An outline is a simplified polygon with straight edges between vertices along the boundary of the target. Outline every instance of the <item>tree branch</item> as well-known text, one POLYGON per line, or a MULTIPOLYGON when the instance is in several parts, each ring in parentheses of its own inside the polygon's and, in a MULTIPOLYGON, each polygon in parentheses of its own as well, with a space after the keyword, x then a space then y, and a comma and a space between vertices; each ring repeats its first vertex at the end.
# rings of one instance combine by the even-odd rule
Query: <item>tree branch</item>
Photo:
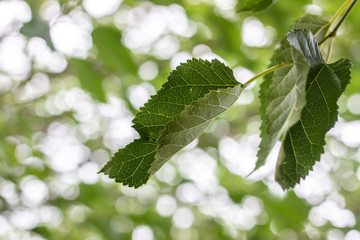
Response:
POLYGON ((328 34, 319 42, 319 46, 324 43, 324 42, 330 38, 335 37, 337 32, 339 28, 345 20, 352 10, 354 6, 355 6, 358 1, 359 0, 353 0, 353 1, 349 7, 341 18, 340 20, 332 31, 328 34))

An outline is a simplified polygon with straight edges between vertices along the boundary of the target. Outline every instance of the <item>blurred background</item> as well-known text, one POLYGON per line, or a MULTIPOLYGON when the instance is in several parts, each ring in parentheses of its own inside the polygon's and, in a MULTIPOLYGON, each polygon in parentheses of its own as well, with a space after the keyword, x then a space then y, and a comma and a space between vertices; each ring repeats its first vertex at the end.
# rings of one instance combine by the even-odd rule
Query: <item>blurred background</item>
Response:
POLYGON ((244 82, 267 67, 274 49, 296 19, 307 13, 318 14, 329 20, 344 1, 310 0, 280 1, 258 14, 236 13, 238 0, 156 0, 152 1, 130 0, 26 0, 2 0, 0 4, 0 239, 9 240, 75 239, 94 240, 128 239, 137 240, 174 239, 182 240, 221 239, 360 239, 360 66, 360 30, 360 6, 356 6, 336 37, 332 60, 346 56, 353 61, 352 82, 339 102, 341 118, 327 137, 326 152, 305 181, 292 190, 284 192, 274 180, 274 171, 279 145, 271 154, 266 165, 249 177, 245 178, 254 167, 259 140, 258 89, 262 79, 248 87, 233 107, 213 123, 200 138, 175 156, 145 185, 135 190, 118 184, 97 172, 114 153, 139 136, 131 127, 134 114, 163 84, 171 70, 179 64, 193 57, 211 60, 217 58, 233 68, 236 80, 244 82))

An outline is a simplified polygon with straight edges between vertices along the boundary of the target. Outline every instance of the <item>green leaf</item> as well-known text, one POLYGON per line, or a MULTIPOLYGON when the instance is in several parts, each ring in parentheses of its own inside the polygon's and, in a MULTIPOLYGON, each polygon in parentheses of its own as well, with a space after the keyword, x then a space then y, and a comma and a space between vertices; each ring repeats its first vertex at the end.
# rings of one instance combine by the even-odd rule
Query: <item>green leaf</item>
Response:
POLYGON ((298 19, 292 28, 293 29, 307 29, 311 31, 317 41, 319 42, 323 39, 327 29, 329 26, 329 22, 316 15, 308 14, 307 14, 302 17, 298 19))
POLYGON ((155 160, 152 165, 149 171, 151 175, 156 172, 160 167, 178 151, 200 136, 203 131, 207 128, 215 117, 221 114, 229 108, 239 97, 242 91, 247 85, 239 84, 234 87, 230 87, 225 89, 212 90, 209 94, 188 106, 185 109, 180 115, 173 118, 173 121, 168 124, 158 140, 158 146, 156 152, 155 160))
MULTIPOLYGON (((268 101, 265 114, 266 116, 263 123, 267 128, 267 134, 262 136, 262 140, 260 144, 260 148, 258 152, 258 161, 255 170, 264 163, 266 158, 277 141, 281 139, 284 134, 291 126, 297 122, 300 117, 301 111, 305 104, 305 87, 309 66, 305 62, 305 57, 295 49, 292 52, 294 62, 293 66, 286 67, 275 71, 270 85, 267 99, 268 101)), ((312 47, 308 45, 305 47, 312 47)))
MULTIPOLYGON (((313 64, 309 62, 304 65, 305 57, 304 53, 300 53, 291 46, 287 38, 286 36, 281 40, 280 47, 276 49, 272 58, 270 66, 274 66, 286 62, 294 61, 295 65, 279 69, 270 74, 266 75, 263 82, 260 86, 260 115, 262 120, 261 131, 261 141, 257 155, 258 159, 254 170, 256 170, 265 164, 266 159, 276 142, 283 139, 287 130, 299 120, 301 111, 305 103, 305 88, 306 76, 308 69, 313 64)), ((309 29, 313 34, 317 34, 320 41, 322 38, 320 33, 325 29, 326 31, 327 22, 316 16, 307 14, 296 21, 292 28, 302 28, 309 29)), ((315 58, 322 59, 321 54, 315 50, 314 43, 310 42, 308 48, 313 50, 315 58)))
POLYGON ((124 185, 137 188, 147 182, 149 178, 148 170, 154 160, 157 145, 156 142, 148 139, 137 139, 132 142, 124 148, 117 151, 112 158, 100 171, 109 176, 109 178, 114 178, 116 182, 120 182, 124 185))
POLYGON ((77 76, 80 81, 81 85, 85 90, 89 91, 94 98, 100 101, 105 102, 106 102, 105 92, 104 91, 102 87, 102 78, 99 74, 97 70, 95 70, 93 65, 91 62, 86 60, 78 59, 74 58, 70 60, 75 69, 74 69, 77 76))
POLYGON ((299 182, 301 178, 305 178, 308 173, 313 167, 316 161, 320 160, 320 156, 324 151, 323 147, 325 143, 325 135, 334 125, 337 119, 338 111, 337 101, 345 89, 350 80, 350 70, 352 65, 348 59, 342 59, 332 64, 325 63, 323 59, 315 59, 311 57, 315 54, 320 53, 319 49, 311 35, 307 34, 307 32, 302 30, 297 30, 288 34, 290 44, 305 55, 308 62, 311 62, 315 67, 310 68, 307 80, 306 91, 306 104, 301 113, 301 117, 297 123, 289 129, 287 133, 279 154, 275 178, 285 190, 299 182), (305 47, 315 43, 315 53, 314 49, 305 47))
POLYGON ((179 66, 176 70, 172 72, 168 78, 168 82, 164 84, 157 94, 150 99, 136 116, 133 122, 134 123, 134 127, 139 133, 141 137, 146 137, 156 139, 158 139, 160 132, 171 119, 185 109, 185 106, 203 97, 212 90, 230 87, 239 84, 233 76, 232 70, 217 60, 213 60, 211 63, 207 61, 193 59, 193 60, 179 66))
POLYGON ((135 75, 137 74, 137 69, 136 64, 132 58, 131 51, 122 44, 121 39, 122 35, 117 29, 109 27, 99 26, 92 33, 93 42, 96 47, 98 51, 98 56, 108 70, 115 72, 126 73, 131 73, 135 75))
POLYGON ((239 1, 239 7, 238 12, 245 12, 250 11, 254 13, 257 12, 261 11, 265 9, 275 2, 275 0, 247 0, 243 1, 239 1), (240 3, 241 2, 243 3, 240 3))
POLYGON ((180 65, 170 75, 167 82, 163 86, 140 110, 133 121, 134 127, 140 135, 141 138, 136 140, 117 152, 101 171, 115 179, 116 182, 121 182, 125 185, 138 187, 145 183, 152 174, 169 158, 179 150, 200 135, 204 129, 212 119, 222 112, 234 102, 244 85, 238 83, 233 76, 232 70, 217 60, 211 62, 194 59, 180 65), (191 119, 195 121, 186 124, 192 124, 192 128, 182 132, 178 130, 184 119, 191 119), (182 146, 176 148, 168 147, 176 141, 182 146), (186 136, 186 139, 176 139, 176 136, 186 136))

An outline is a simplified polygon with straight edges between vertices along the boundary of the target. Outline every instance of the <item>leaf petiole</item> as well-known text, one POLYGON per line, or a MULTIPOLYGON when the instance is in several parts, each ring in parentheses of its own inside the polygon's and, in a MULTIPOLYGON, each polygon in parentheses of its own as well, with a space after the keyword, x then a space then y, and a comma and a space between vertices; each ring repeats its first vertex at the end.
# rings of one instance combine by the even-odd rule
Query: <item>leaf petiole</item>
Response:
POLYGON ((327 63, 328 63, 331 55, 332 51, 333 44, 335 37, 331 37, 333 38, 330 38, 330 41, 328 45, 327 55, 325 61, 327 63))
POLYGON ((319 42, 319 46, 320 46, 327 40, 332 37, 335 37, 337 32, 339 28, 345 20, 352 10, 358 1, 359 0, 347 0, 337 12, 334 16, 330 23, 324 38, 319 42), (350 5, 346 11, 334 28, 330 33, 330 29, 332 25, 337 19, 341 14, 347 6, 349 3, 350 5))
POLYGON ((287 66, 294 65, 294 63, 292 62, 284 62, 269 68, 259 73, 246 82, 245 85, 249 85, 250 84, 258 78, 263 76, 276 70, 287 66))
POLYGON ((330 29, 331 27, 341 15, 345 10, 348 6, 353 0, 347 0, 337 11, 332 18, 329 23, 329 26, 325 34, 325 37, 330 31, 330 29))

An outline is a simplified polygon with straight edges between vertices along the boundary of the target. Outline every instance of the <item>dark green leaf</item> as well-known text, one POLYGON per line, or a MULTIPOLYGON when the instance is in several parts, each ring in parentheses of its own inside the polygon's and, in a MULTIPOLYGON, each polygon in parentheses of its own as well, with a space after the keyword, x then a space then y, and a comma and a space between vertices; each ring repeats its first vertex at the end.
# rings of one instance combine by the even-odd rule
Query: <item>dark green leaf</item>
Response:
POLYGON ((254 13, 257 12, 261 11, 265 9, 275 2, 275 0, 247 0, 243 1, 239 1, 239 7, 238 12, 243 12, 250 11, 254 13))
POLYGON ((116 72, 137 74, 137 68, 131 54, 131 51, 122 44, 121 39, 121 33, 117 29, 109 27, 99 26, 93 31, 92 36, 94 44, 98 51, 98 56, 102 61, 105 66, 111 71, 116 72))
MULTIPOLYGON (((260 115, 262 120, 261 131, 261 142, 259 151, 257 155, 258 159, 256 165, 255 170, 264 165, 266 159, 276 142, 283 139, 287 130, 299 120, 301 111, 305 103, 305 88, 306 76, 308 69, 313 63, 309 62, 304 65, 305 57, 304 53, 300 53, 290 46, 288 39, 285 36, 281 41, 280 47, 276 49, 272 58, 270 66, 274 66, 281 63, 294 61, 295 65, 276 70, 275 72, 266 76, 264 81, 260 86, 260 115)), ((308 29, 314 34, 320 33, 326 28, 327 22, 316 16, 312 15, 305 15, 296 21, 292 28, 303 28, 308 29)), ((314 58, 322 59, 321 54, 317 51, 312 42, 310 42, 308 48, 313 50, 314 58)))
POLYGON ((109 178, 114 178, 116 182, 119 182, 125 185, 136 188, 144 184, 148 181, 149 177, 148 171, 151 165, 154 160, 157 145, 156 142, 148 139, 137 139, 130 143, 124 148, 115 153, 111 160, 107 162, 103 169, 100 171, 109 176, 109 178))
POLYGON ((139 132, 140 136, 149 138, 158 139, 160 132, 164 128, 166 124, 172 120, 171 118, 181 113, 186 108, 184 107, 203 97, 212 90, 230 87, 239 84, 234 78, 233 75, 232 70, 217 60, 213 60, 211 63, 207 61, 193 59, 193 60, 179 66, 176 70, 172 72, 168 78, 168 82, 164 84, 157 94, 150 99, 136 116, 134 120, 134 128, 139 132))
POLYGON ((71 62, 75 69, 76 74, 80 81, 82 87, 91 93, 94 98, 100 101, 105 102, 106 102, 106 99, 104 91, 102 87, 102 79, 101 75, 99 75, 98 71, 95 70, 93 64, 90 62, 86 60, 78 59, 71 59, 71 62))
POLYGON ((342 59, 332 64, 327 64, 321 59, 316 59, 312 58, 313 54, 320 54, 318 47, 315 45, 316 52, 305 47, 314 43, 314 38, 305 31, 298 30, 288 34, 290 44, 301 52, 306 56, 307 61, 315 65, 315 67, 310 68, 307 80, 306 93, 306 104, 302 111, 300 119, 295 125, 291 127, 287 133, 279 154, 276 173, 276 179, 284 189, 292 187, 309 173, 316 161, 320 160, 320 156, 324 151, 323 147, 325 143, 325 135, 334 125, 337 119, 337 101, 345 89, 350 80, 350 73, 351 65, 350 61, 346 59, 342 59))
POLYGON ((128 145, 123 149, 119 150, 100 172, 107 174, 116 181, 131 186, 138 187, 145 183, 152 174, 169 158, 179 150, 200 135, 206 126, 210 123, 212 119, 225 110, 236 100, 244 85, 239 84, 235 79, 233 75, 232 70, 217 60, 211 62, 193 59, 181 65, 174 71, 170 75, 167 82, 163 85, 161 90, 149 100, 137 115, 134 120, 134 128, 140 133, 141 138, 128 145), (181 145, 181 147, 168 147, 174 143, 181 145), (182 125, 185 119, 186 125, 182 125), (186 121, 191 118, 191 122, 186 121))

